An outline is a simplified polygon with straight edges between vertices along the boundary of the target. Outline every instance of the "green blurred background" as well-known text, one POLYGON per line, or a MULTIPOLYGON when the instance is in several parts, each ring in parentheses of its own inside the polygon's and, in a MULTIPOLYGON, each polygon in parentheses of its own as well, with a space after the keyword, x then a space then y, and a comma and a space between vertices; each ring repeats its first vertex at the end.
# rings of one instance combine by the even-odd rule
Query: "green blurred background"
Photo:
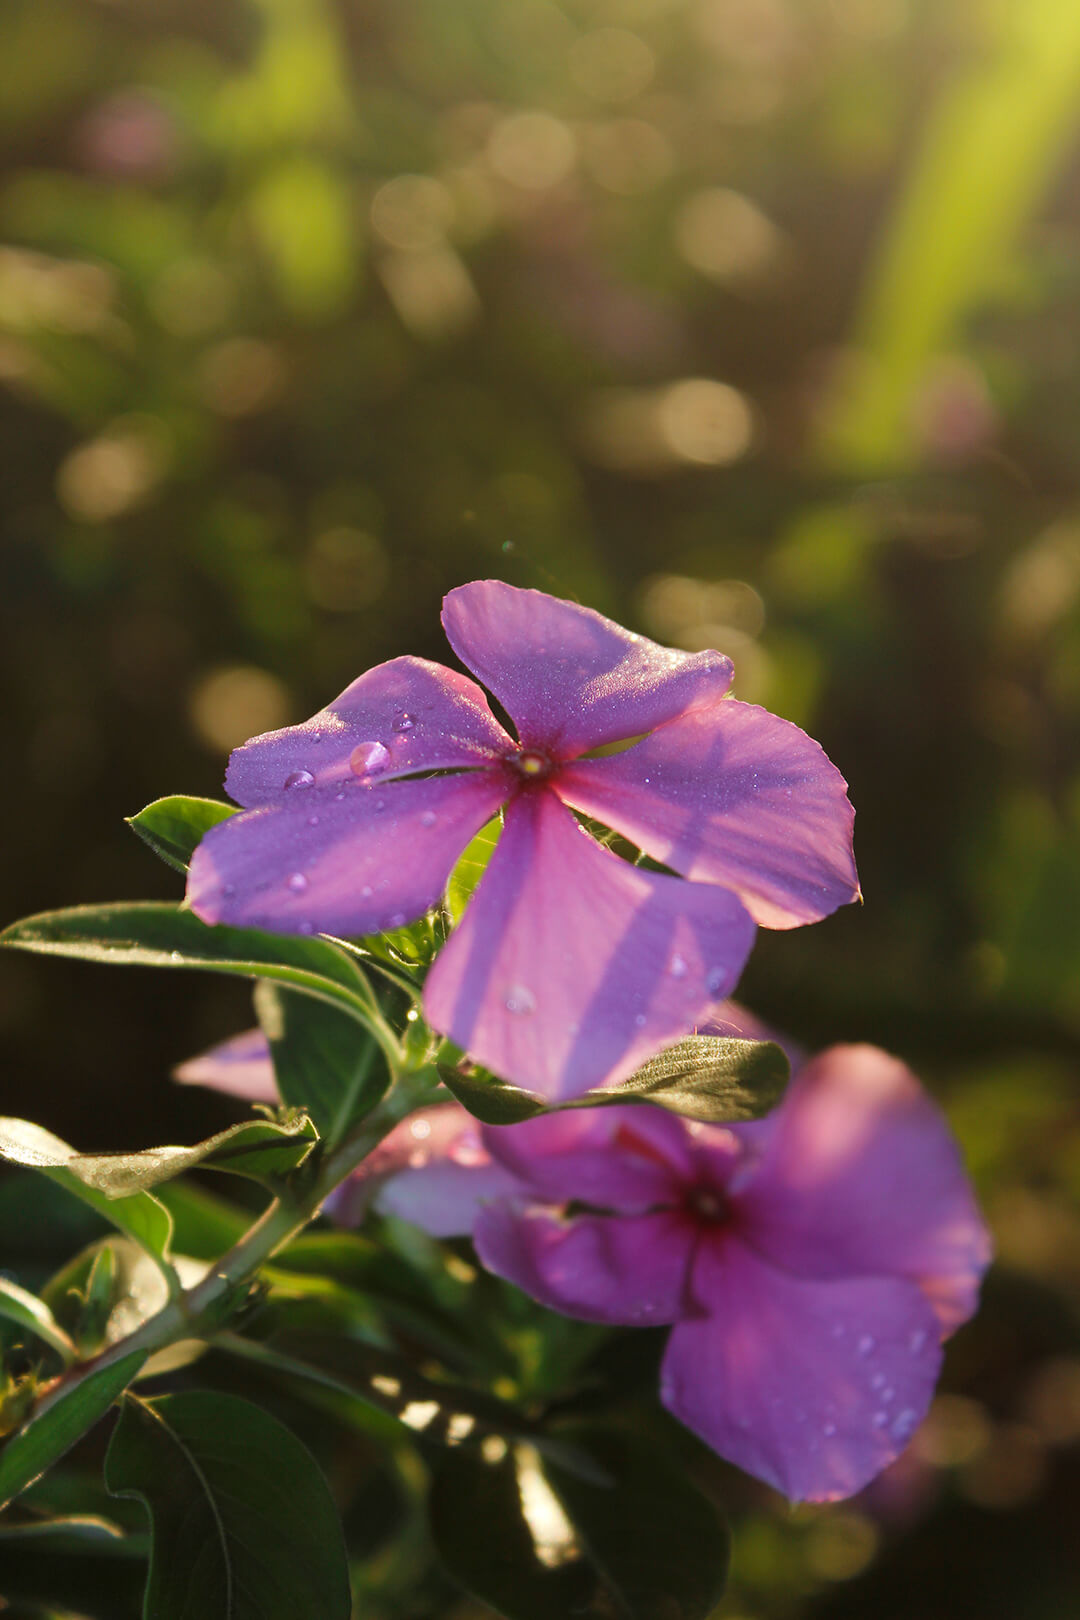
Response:
MULTIPOLYGON (((120 819, 166 791, 218 794, 227 750, 250 734, 306 717, 368 665, 407 651, 446 659, 437 613, 445 589, 486 574, 577 598, 668 644, 732 654, 739 693, 807 726, 850 778, 866 902, 809 931, 761 937, 743 998, 809 1044, 869 1038, 907 1057, 950 1109, 995 1228, 1000 1258, 981 1320, 956 1340, 943 1396, 902 1464, 854 1505, 792 1516, 765 1492, 729 1482, 740 1519, 730 1618, 1071 1620, 1080 1605, 1076 1530, 1080 1491, 1080 1115, 1076 1087, 1080 986, 1080 6, 1066 0, 6 0, 0 7, 0 457, 0 678, 6 771, 0 917, 92 900, 178 892, 120 819)), ((251 1021, 243 987, 8 958, 0 964, 0 1109, 33 1116, 88 1149, 187 1139, 232 1117, 225 1101, 168 1086, 170 1065, 251 1021)))

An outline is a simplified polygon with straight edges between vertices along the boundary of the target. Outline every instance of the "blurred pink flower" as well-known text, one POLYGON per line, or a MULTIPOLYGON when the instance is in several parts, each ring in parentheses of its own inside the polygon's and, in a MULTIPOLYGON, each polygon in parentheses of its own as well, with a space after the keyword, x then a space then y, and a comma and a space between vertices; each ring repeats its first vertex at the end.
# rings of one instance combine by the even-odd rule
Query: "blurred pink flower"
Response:
POLYGON ((816 743, 792 724, 727 697, 733 665, 717 652, 676 652, 629 633, 587 608, 494 581, 480 581, 449 593, 442 616, 452 647, 505 707, 519 734, 510 736, 469 678, 423 660, 401 657, 371 669, 311 721, 253 739, 232 754, 225 785, 246 810, 209 831, 191 861, 187 898, 201 919, 281 931, 356 936, 401 927, 439 902, 457 859, 476 832, 503 806, 505 827, 464 917, 430 970, 424 994, 427 1020, 488 1069, 554 1100, 623 1078, 705 1016, 707 1007, 733 988, 754 940, 754 923, 783 929, 819 919, 858 895, 846 784, 816 743), (574 810, 602 821, 682 877, 645 869, 618 857, 579 826, 574 810), (619 741, 629 746, 603 758, 594 751, 619 741))

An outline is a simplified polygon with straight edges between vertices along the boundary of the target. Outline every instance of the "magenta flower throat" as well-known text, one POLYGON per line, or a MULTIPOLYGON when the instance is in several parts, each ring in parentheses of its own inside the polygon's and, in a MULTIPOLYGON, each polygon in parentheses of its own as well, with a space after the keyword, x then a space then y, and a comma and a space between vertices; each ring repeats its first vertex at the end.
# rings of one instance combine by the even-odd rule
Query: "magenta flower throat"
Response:
POLYGON ((232 754, 225 787, 245 811, 211 830, 192 860, 187 897, 201 919, 287 932, 359 936, 401 927, 438 905, 461 851, 501 806, 505 822, 496 850, 467 910, 428 974, 424 997, 427 1020, 491 1071, 555 1100, 625 1077, 696 1023, 735 986, 753 942, 755 924, 783 929, 819 920, 858 895, 846 784, 817 744, 791 723, 728 697, 733 664, 717 652, 682 654, 631 634, 590 609, 494 581, 454 589, 445 600, 443 621, 452 649, 498 699, 517 731, 513 737, 494 716, 480 687, 461 673, 407 656, 376 666, 310 721, 253 739, 232 754), (645 870, 614 854, 582 828, 574 811, 601 822, 680 876, 645 870), (630 743, 619 752, 593 757, 611 743, 630 743))

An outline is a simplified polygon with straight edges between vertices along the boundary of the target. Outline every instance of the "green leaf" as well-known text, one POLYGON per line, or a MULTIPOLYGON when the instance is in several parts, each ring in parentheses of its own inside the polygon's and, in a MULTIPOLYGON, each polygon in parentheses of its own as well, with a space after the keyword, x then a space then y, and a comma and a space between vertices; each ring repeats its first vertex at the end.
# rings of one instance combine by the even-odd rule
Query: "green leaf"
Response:
POLYGON ((452 871, 446 892, 446 907, 455 926, 461 921, 466 907, 490 860, 502 828, 502 818, 497 815, 478 832, 466 847, 452 871))
POLYGON ((35 1517, 14 1521, 7 1519, 0 1523, 0 1542, 27 1542, 46 1543, 50 1552, 62 1552, 103 1545, 112 1549, 113 1544, 126 1538, 121 1526, 99 1515, 83 1514, 71 1514, 54 1517, 35 1517))
POLYGON ((0 935, 0 944, 33 952, 122 965, 211 970, 283 983, 338 1007, 366 1026, 381 1022, 372 989, 353 958, 324 938, 269 934, 259 930, 207 925, 179 905, 155 902, 132 902, 101 906, 84 906, 38 915, 13 924, 0 935))
POLYGON ((237 813, 235 806, 207 799, 176 795, 157 799, 127 821, 132 830, 169 865, 180 872, 186 872, 195 849, 205 834, 215 825, 237 813))
POLYGON ((72 1165, 82 1157, 61 1139, 32 1122, 0 1116, 0 1159, 36 1169, 90 1206, 147 1251, 165 1273, 172 1287, 175 1281, 169 1261, 172 1221, 167 1210, 146 1191, 137 1191, 125 1196, 105 1192, 81 1175, 72 1165))
POLYGON ((77 1356, 76 1346, 55 1320, 52 1313, 44 1302, 14 1283, 0 1277, 0 1315, 26 1329, 50 1346, 67 1365, 77 1356))
POLYGON ((729 1549, 728 1534, 709 1503, 684 1478, 640 1442, 582 1429, 573 1431, 578 1446, 585 1444, 599 1466, 593 1480, 570 1472, 529 1445, 516 1445, 500 1457, 493 1449, 487 1459, 453 1453, 441 1461, 433 1483, 429 1507, 433 1534, 442 1561, 457 1582, 509 1620, 564 1620, 569 1613, 590 1620, 705 1620, 722 1594, 729 1549))
POLYGON ((620 1084, 587 1093, 571 1106, 647 1101, 691 1119, 713 1123, 748 1121, 768 1113, 781 1100, 791 1074, 787 1056, 777 1043, 694 1035, 663 1051, 620 1084))
POLYGON ((0 1453, 0 1508, 8 1503, 54 1463, 103 1416, 113 1402, 134 1379, 147 1358, 146 1351, 137 1351, 82 1376, 8 1441, 0 1453))
POLYGON ((110 1443, 105 1466, 106 1485, 114 1495, 141 1500, 149 1515, 154 1539, 143 1613, 158 1620, 293 1620, 305 1614, 324 1620, 348 1620, 351 1610, 348 1567, 340 1522, 323 1475, 302 1443, 276 1419, 244 1399, 198 1390, 146 1401, 128 1397, 110 1443))
POLYGON ((469 1112, 486 1124, 495 1125, 513 1124, 551 1110, 543 1098, 514 1086, 480 1069, 471 1069, 467 1072, 449 1065, 438 1065, 438 1073, 443 1083, 469 1112))
POLYGON ((256 986, 255 1003, 258 1019, 269 1043, 280 1094, 285 1103, 308 1110, 328 1146, 335 1146, 348 1129, 374 1107, 389 1085, 390 1073, 376 1042, 351 1017, 313 998, 283 989, 267 980, 256 986))

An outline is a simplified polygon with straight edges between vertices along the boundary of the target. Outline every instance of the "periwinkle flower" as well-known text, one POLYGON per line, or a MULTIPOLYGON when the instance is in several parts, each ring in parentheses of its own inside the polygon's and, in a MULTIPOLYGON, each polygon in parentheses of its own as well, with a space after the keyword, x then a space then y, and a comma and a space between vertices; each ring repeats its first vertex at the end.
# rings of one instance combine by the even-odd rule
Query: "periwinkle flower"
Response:
MULTIPOLYGON (((356 1224, 370 1206, 412 1221, 437 1237, 471 1235, 483 1263, 543 1303, 567 1315, 604 1323, 672 1326, 662 1367, 661 1400, 723 1456, 797 1500, 830 1500, 855 1493, 900 1454, 927 1412, 940 1367, 942 1340, 973 1312, 991 1246, 957 1150, 941 1113, 906 1066, 873 1046, 835 1046, 799 1067, 784 1101, 766 1120, 722 1127, 685 1121, 645 1104, 562 1111, 507 1127, 482 1127, 456 1103, 439 1104, 406 1119, 329 1202, 326 1212, 344 1224, 356 1224)), ((235 1065, 211 1052, 188 1077, 234 1090, 235 1065)), ((761 1027, 730 1003, 709 1027, 718 1033, 757 1034, 761 1027)), ((263 1078, 267 1100, 274 1094, 268 1051, 263 1078)))
POLYGON ((435 664, 406 656, 375 667, 308 722, 253 739, 232 754, 226 788, 246 810, 209 831, 192 860, 187 897, 201 919, 280 931, 358 936, 400 927, 439 903, 458 857, 476 832, 503 806, 505 826, 468 910, 429 972, 424 996, 427 1020, 488 1069, 554 1100, 622 1079, 683 1033, 735 985, 759 924, 780 929, 818 920, 858 895, 846 785, 817 744, 791 723, 726 696, 734 669, 721 654, 674 652, 627 632, 590 609, 492 580, 454 589, 445 600, 443 620, 451 647, 503 705, 518 734, 504 730, 473 680, 435 664), (647 870, 615 855, 579 825, 574 810, 603 823, 681 876, 647 870), (630 745, 599 758, 595 751, 617 743, 630 745))

